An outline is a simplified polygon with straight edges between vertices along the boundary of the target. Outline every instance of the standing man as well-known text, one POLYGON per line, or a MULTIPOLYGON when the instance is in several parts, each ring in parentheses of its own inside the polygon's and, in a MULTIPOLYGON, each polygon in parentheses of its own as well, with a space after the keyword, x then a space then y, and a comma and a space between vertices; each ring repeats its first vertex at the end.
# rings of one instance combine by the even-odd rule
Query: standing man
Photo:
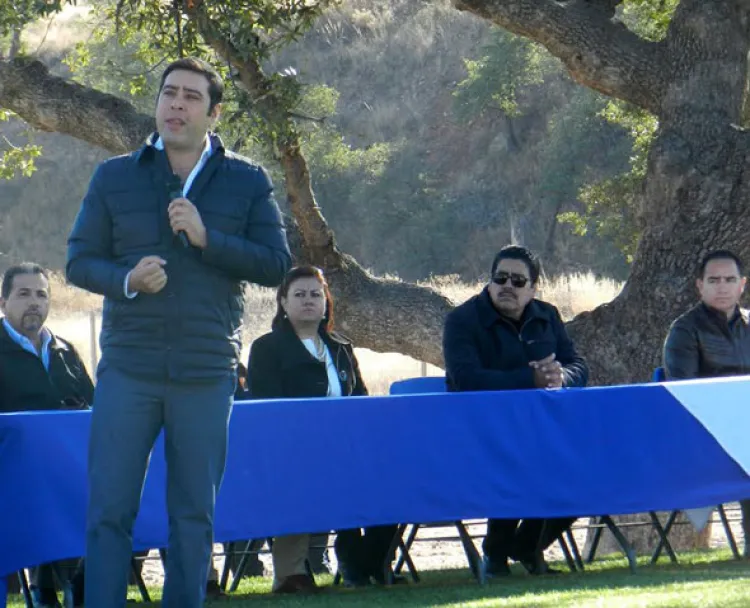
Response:
MULTIPOLYGON (((540 262, 529 249, 517 246, 507 246, 500 250, 492 264, 490 282, 481 292, 454 310, 447 316, 444 333, 444 355, 448 388, 453 391, 491 391, 525 389, 554 389, 586 386, 588 374, 587 364, 576 352, 556 308, 535 298, 540 272, 540 262)), ((567 518, 552 519, 527 519, 519 524, 520 519, 490 519, 483 546, 487 576, 509 575, 508 557, 518 561, 532 574, 552 573, 540 554, 575 520, 567 518)))
MULTIPOLYGON (((743 263, 736 254, 726 250, 717 250, 707 254, 700 263, 697 274, 696 287, 701 300, 672 323, 665 342, 663 355, 665 371, 668 380, 745 375, 750 374, 750 310, 739 307, 740 299, 745 287, 746 279, 743 275, 743 263)), ((745 541, 744 556, 750 559, 750 499, 740 500, 742 515, 742 525, 745 541)))
POLYGON ((271 287, 279 284, 291 261, 281 218, 266 171, 224 148, 221 140, 209 131, 219 116, 224 85, 216 71, 200 59, 184 58, 171 63, 162 75, 156 107, 156 132, 139 151, 105 161, 95 172, 68 241, 67 277, 73 284, 105 296, 101 338, 102 358, 98 369, 89 448, 89 503, 87 519, 86 605, 97 608, 125 606, 133 524, 137 514, 149 456, 158 433, 164 429, 169 521, 169 546, 162 606, 173 608, 197 608, 203 604, 212 547, 215 498, 224 472, 229 416, 235 387, 246 281, 271 287))

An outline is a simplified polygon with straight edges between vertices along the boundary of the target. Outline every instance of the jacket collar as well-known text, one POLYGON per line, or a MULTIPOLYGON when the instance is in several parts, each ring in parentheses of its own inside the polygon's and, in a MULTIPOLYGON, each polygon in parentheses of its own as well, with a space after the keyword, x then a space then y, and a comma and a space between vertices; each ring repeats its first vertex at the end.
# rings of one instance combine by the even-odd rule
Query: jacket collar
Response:
MULTIPOLYGON (((295 332, 288 320, 284 319, 278 326, 272 329, 273 333, 278 334, 284 345, 286 353, 289 357, 299 358, 300 357, 306 359, 311 356, 306 348, 295 332)), ((331 351, 331 355, 335 360, 338 349, 347 341, 335 333, 329 333, 321 329, 318 333, 321 338, 331 351)))
MULTIPOLYGON (((503 316, 494 308, 488 290, 486 286, 476 298, 476 305, 480 322, 483 327, 490 328, 499 321, 512 322, 509 318, 503 316)), ((535 318, 547 318, 537 299, 533 299, 527 305, 523 312, 522 319, 525 322, 535 318)))
POLYGON ((707 305, 701 300, 698 305, 705 315, 715 321, 728 323, 737 320, 739 320, 746 326, 750 325, 750 310, 738 306, 731 320, 728 320, 723 313, 712 308, 707 305))
MULTIPOLYGON (((6 351, 9 350, 24 350, 21 346, 9 333, 4 323, 0 323, 0 350, 6 351)), ((70 350, 68 345, 64 340, 60 339, 45 326, 44 330, 49 337, 48 349, 51 351, 56 351, 60 350, 65 351, 70 350)))

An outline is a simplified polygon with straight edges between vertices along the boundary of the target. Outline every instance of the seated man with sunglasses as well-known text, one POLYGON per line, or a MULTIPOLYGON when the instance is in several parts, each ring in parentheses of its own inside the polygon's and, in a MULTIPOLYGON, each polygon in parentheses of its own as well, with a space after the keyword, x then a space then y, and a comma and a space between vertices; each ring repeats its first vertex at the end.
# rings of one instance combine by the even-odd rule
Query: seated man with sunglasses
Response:
MULTIPOLYGON (((481 292, 451 312, 446 319, 443 342, 447 384, 450 391, 488 391, 526 389, 554 389, 585 386, 588 375, 587 364, 577 353, 566 331, 558 311, 554 306, 534 298, 541 270, 539 261, 529 249, 518 246, 505 246, 496 256, 492 264, 490 282, 481 292)), ((537 519, 490 519, 483 548, 488 576, 509 575, 508 558, 518 561, 532 574, 553 573, 540 554, 575 521, 567 518, 545 520, 537 519)))

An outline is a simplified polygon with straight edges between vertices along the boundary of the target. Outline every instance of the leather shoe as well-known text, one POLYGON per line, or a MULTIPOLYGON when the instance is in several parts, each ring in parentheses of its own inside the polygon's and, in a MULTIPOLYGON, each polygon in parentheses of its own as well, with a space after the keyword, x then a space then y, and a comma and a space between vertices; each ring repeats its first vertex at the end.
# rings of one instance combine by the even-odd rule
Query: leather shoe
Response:
POLYGON ((218 582, 214 580, 207 581, 205 598, 211 601, 221 599, 228 598, 228 596, 221 588, 218 582))
POLYGON ((507 559, 492 559, 485 555, 483 559, 485 571, 485 577, 490 578, 509 576, 511 572, 508 564, 507 559))
POLYGON ((390 585, 407 584, 407 579, 403 576, 394 574, 391 570, 387 580, 385 574, 381 569, 371 574, 371 578, 376 584, 381 585, 390 585))
POLYGON ((554 575, 561 574, 561 570, 551 568, 543 559, 538 561, 533 559, 523 559, 519 561, 531 576, 554 575))

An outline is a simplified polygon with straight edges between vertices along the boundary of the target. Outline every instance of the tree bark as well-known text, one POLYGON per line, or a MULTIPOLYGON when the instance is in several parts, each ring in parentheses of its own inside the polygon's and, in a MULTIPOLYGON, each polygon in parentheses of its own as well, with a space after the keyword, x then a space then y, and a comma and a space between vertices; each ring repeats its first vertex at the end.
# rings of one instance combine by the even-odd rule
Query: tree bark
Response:
POLYGON ((21 38, 22 30, 21 26, 16 26, 12 29, 11 40, 10 45, 8 53, 8 58, 13 59, 19 54, 21 47, 21 38))
POLYGON ((49 74, 47 67, 39 61, 21 57, 6 61, 0 61, 0 106, 14 112, 30 125, 43 131, 66 134, 113 152, 123 153, 138 147, 155 127, 154 118, 137 112, 130 103, 124 100, 49 74))
POLYGON ((663 93, 663 82, 659 79, 664 53, 664 44, 643 40, 622 25, 611 20, 612 7, 620 2, 580 0, 561 2, 554 0, 453 0, 457 9, 470 12, 516 34, 534 40, 545 47, 565 64, 574 80, 606 95, 627 101, 656 113, 663 93))

